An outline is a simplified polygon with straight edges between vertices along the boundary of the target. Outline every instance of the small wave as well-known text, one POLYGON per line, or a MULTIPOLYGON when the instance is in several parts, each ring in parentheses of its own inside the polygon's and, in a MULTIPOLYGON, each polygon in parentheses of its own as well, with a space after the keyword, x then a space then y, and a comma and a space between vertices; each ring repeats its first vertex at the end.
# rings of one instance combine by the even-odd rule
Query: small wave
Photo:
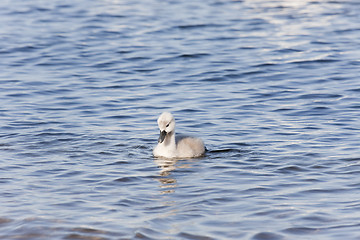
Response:
POLYGON ((141 178, 139 177, 120 177, 122 178, 118 178, 113 181, 118 182, 127 183, 132 182, 137 182, 141 180, 141 178))
POLYGON ((209 237, 205 235, 197 235, 184 232, 182 232, 177 235, 180 239, 198 240, 214 240, 214 238, 209 237))
POLYGON ((303 51, 299 49, 289 48, 285 48, 283 49, 279 49, 274 51, 274 52, 283 54, 288 53, 301 52, 303 51))
POLYGON ((177 57, 182 58, 200 58, 206 56, 210 56, 210 54, 204 53, 196 53, 194 54, 182 54, 177 57))
POLYGON ((207 78, 204 78, 199 81, 204 82, 209 82, 211 83, 222 82, 226 80, 226 78, 222 77, 211 77, 207 78))
POLYGON ((343 97, 343 95, 335 94, 322 94, 318 93, 314 94, 313 93, 311 94, 304 94, 299 96, 298 98, 303 99, 320 99, 335 98, 339 98, 343 97))
POLYGON ((123 15, 117 14, 103 13, 99 13, 101 14, 98 14, 94 17, 99 18, 112 18, 116 19, 120 18, 124 18, 127 16, 123 15))
POLYGON ((304 60, 292 61, 291 64, 295 64, 302 65, 309 64, 326 63, 331 63, 338 62, 341 60, 335 59, 318 59, 314 60, 304 60))
POLYGON ((131 119, 135 117, 131 115, 115 115, 113 116, 108 116, 103 118, 112 119, 131 119))
POLYGON ((187 25, 180 25, 176 27, 176 28, 184 30, 189 30, 203 28, 212 28, 223 27, 223 25, 217 24, 189 24, 187 25))
POLYGON ((118 160, 118 161, 108 164, 108 165, 112 166, 113 165, 120 165, 129 164, 129 162, 124 160, 118 160))
POLYGON ((280 173, 286 174, 293 173, 304 172, 308 171, 308 169, 297 166, 285 166, 287 167, 283 167, 277 170, 276 171, 280 173))
POLYGON ((259 233, 258 233, 251 238, 253 240, 279 240, 286 239, 283 235, 275 233, 269 232, 261 232, 259 233))
POLYGON ((291 227, 293 228, 288 228, 284 230, 283 231, 283 232, 296 235, 304 235, 313 234, 320 231, 320 229, 318 228, 302 227, 291 227))
MULTIPOLYGON (((208 150, 209 155, 210 154, 213 153, 217 154, 215 153, 240 153, 244 152, 243 150, 235 149, 227 148, 229 149, 224 149, 208 150)), ((248 145, 243 145, 246 146, 248 145)))

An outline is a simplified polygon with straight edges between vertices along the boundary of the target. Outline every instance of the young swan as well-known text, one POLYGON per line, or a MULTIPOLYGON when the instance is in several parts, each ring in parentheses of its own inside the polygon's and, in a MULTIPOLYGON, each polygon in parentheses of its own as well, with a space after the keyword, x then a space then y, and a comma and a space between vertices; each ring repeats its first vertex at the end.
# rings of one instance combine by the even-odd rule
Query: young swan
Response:
POLYGON ((198 157, 204 155, 205 151, 205 147, 203 141, 198 138, 188 137, 190 136, 175 137, 175 120, 172 114, 168 112, 163 112, 159 117, 157 122, 160 130, 160 135, 157 146, 154 148, 153 153, 155 157, 176 158, 189 158, 198 157))

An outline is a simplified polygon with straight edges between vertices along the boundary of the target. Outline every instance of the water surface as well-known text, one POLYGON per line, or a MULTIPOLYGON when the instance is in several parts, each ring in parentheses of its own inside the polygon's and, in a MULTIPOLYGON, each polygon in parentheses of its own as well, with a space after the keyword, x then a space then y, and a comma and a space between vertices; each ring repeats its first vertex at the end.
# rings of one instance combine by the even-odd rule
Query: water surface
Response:
POLYGON ((109 1, 33 1, 5 0, 0 3, 0 124, 0 238, 5 239, 322 239, 360 239, 360 153, 359 149, 360 117, 360 58, 360 4, 356 1, 294 1, 266 0, 222 1, 218 0, 198 1, 109 1), (151 152, 158 138, 157 117, 162 111, 171 111, 176 117, 178 132, 201 136, 209 150, 204 158, 172 160, 154 159, 151 152))

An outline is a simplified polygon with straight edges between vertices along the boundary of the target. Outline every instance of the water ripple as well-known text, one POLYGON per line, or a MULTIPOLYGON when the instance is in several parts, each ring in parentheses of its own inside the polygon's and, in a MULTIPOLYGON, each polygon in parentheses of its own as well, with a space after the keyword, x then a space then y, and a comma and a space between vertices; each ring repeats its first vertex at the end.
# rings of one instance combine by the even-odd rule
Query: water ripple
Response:
POLYGON ((125 1, 31 2, 5 0, 0 3, 1 22, 0 37, 0 97, 2 104, 0 111, 0 184, 0 239, 281 239, 306 238, 327 239, 358 239, 359 217, 354 213, 360 209, 357 177, 360 171, 359 134, 358 33, 360 5, 354 1, 211 1, 207 3, 200 1, 125 1), (158 139, 157 116, 164 111, 172 111, 176 117, 177 132, 202 137, 208 150, 203 158, 174 160, 153 158, 152 150, 158 139))

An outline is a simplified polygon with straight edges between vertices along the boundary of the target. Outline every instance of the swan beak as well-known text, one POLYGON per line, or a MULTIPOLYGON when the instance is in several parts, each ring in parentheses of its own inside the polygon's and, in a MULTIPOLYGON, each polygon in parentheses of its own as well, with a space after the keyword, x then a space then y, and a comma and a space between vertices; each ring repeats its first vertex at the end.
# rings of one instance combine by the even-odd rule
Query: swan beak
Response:
POLYGON ((164 130, 162 131, 160 131, 160 135, 158 141, 160 143, 162 143, 164 140, 167 134, 168 133, 164 130))

